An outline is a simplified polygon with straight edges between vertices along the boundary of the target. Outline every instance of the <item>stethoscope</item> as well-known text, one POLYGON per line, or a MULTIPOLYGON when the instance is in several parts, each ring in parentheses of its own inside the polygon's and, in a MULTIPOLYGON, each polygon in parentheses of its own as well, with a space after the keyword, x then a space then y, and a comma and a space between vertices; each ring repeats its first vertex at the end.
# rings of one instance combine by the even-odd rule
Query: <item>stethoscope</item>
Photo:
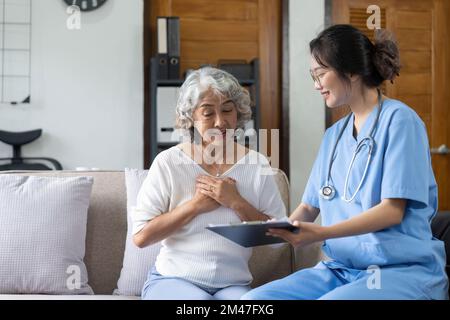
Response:
MULTIPOLYGON (((358 143, 356 148, 353 154, 346 176, 344 186, 344 193, 341 200, 348 202, 354 201, 353 200, 360 189, 366 176, 370 162, 373 150, 375 146, 375 141, 373 137, 373 134, 377 125, 382 106, 382 98, 380 90, 378 90, 378 106, 377 115, 375 120, 372 126, 368 136, 364 138, 358 143), (369 150, 368 152, 368 156, 363 174, 361 179, 353 195, 348 198, 347 193, 349 177, 357 155, 361 150, 364 146, 368 146, 369 150)), ((322 198, 326 200, 330 200, 334 198, 336 191, 334 187, 330 182, 331 178, 331 173, 332 165, 334 160, 333 158, 339 141, 347 127, 348 123, 351 119, 352 113, 350 113, 347 117, 335 143, 333 149, 331 153, 326 181, 324 186, 320 188, 319 192, 322 198)))

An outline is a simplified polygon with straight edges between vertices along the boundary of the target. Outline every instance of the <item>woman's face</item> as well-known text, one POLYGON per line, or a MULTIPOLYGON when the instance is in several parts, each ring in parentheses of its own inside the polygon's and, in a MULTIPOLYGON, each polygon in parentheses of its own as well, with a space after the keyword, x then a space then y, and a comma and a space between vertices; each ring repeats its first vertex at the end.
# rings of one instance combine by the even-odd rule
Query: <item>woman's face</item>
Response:
POLYGON ((235 130, 237 126, 237 110, 233 101, 224 96, 218 95, 211 90, 208 90, 199 103, 193 114, 194 125, 195 127, 202 137, 204 143, 208 144, 216 142, 219 143, 224 143, 226 139, 232 139, 233 132, 229 131, 227 136, 226 130, 235 130))
POLYGON ((329 108, 333 108, 341 106, 348 104, 349 97, 348 90, 349 90, 346 85, 333 69, 323 67, 316 61, 314 57, 311 57, 311 67, 310 71, 313 78, 315 89, 319 91, 324 99, 326 104, 329 108))

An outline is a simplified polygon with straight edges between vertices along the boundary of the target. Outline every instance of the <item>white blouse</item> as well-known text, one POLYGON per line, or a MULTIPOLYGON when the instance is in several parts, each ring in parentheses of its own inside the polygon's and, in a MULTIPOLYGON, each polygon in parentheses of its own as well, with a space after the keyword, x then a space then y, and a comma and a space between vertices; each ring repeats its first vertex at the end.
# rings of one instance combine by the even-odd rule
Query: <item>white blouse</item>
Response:
MULTIPOLYGON (((162 247, 156 261, 156 269, 161 275, 180 277, 199 285, 214 288, 222 288, 232 285, 247 285, 253 280, 248 267, 248 261, 251 255, 251 248, 245 248, 205 228, 210 224, 241 223, 239 216, 232 210, 222 206, 212 211, 200 214, 176 232, 162 241, 162 247)), ((148 221, 161 214, 166 214, 194 197, 196 180, 199 175, 209 175, 204 169, 178 147, 175 146, 158 154, 153 163, 138 195, 136 207, 132 207, 133 234, 139 232, 148 221)), ((286 217, 286 210, 273 176, 266 173, 271 172, 268 160, 259 153, 251 150, 220 177, 231 177, 237 181, 236 185, 240 195, 259 211, 271 217, 279 219, 286 217)))

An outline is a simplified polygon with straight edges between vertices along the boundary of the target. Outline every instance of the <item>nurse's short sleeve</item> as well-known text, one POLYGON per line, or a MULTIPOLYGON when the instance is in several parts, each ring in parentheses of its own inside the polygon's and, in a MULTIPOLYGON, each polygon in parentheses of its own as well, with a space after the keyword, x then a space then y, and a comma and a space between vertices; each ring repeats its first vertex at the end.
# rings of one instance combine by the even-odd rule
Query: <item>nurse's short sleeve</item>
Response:
POLYGON ((273 175, 261 175, 261 183, 259 197, 259 211, 267 215, 271 218, 281 219, 286 217, 286 208, 280 194, 278 186, 273 175))
POLYGON ((170 191, 169 172, 163 172, 169 170, 163 163, 161 157, 157 156, 153 162, 138 194, 137 199, 136 206, 131 208, 132 232, 133 235, 139 232, 145 225, 149 221, 161 214, 167 212, 169 207, 170 191))
POLYGON ((418 201, 427 204, 429 200, 428 193, 431 169, 431 163, 429 151, 429 145, 425 127, 422 122, 414 117, 410 117, 394 122, 393 120, 388 129, 388 135, 385 141, 385 153, 383 159, 383 168, 381 188, 381 199, 394 198, 406 199, 418 201))

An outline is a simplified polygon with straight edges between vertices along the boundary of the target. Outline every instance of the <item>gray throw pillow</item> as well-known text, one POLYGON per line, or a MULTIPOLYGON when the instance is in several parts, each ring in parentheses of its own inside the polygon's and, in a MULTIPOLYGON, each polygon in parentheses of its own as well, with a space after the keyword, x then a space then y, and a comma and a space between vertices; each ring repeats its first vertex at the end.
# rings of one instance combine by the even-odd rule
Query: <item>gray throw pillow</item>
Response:
POLYGON ((154 264, 161 247, 160 243, 155 244, 141 249, 136 246, 132 239, 132 234, 131 207, 136 205, 137 197, 139 191, 147 175, 148 170, 129 169, 125 169, 125 173, 127 196, 127 225, 128 223, 125 251, 122 270, 117 284, 117 288, 113 293, 117 295, 136 296, 140 296, 144 284, 147 278, 147 275, 150 269, 154 264))
POLYGON ((84 263, 87 214, 93 179, 89 177, 59 178, 51 177, 22 176, 5 174, 0 176, 0 294, 92 294, 93 292, 88 283, 87 271, 84 263))

